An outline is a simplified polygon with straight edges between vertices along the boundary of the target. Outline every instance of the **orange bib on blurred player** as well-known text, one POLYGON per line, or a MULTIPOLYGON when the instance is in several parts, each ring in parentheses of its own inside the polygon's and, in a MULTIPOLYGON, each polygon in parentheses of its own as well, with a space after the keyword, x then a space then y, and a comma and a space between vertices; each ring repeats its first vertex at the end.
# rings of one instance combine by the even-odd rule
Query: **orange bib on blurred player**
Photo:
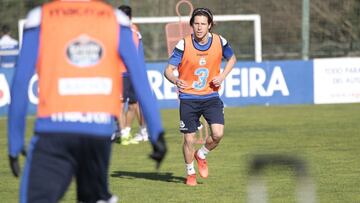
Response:
POLYGON ((118 43, 113 43, 119 40, 119 27, 112 7, 105 5, 100 2, 95 1, 90 3, 74 2, 64 3, 66 2, 48 4, 42 8, 42 20, 40 37, 39 58, 37 66, 37 72, 39 76, 39 94, 38 117, 46 117, 52 114, 62 112, 98 112, 107 113, 117 116, 121 108, 120 94, 122 91, 122 80, 120 76, 123 71, 120 67, 121 60, 118 54, 118 43), (86 34, 80 32, 84 26, 91 31, 86 34))
POLYGON ((184 38, 185 42, 185 47, 181 63, 178 68, 179 74, 179 79, 184 80, 188 83, 189 87, 180 92, 185 93, 199 95, 204 95, 212 93, 217 91, 219 89, 211 85, 211 80, 216 76, 220 74, 220 69, 222 57, 222 48, 220 36, 212 33, 212 42, 208 50, 202 51, 195 48, 193 44, 192 36, 190 35, 184 38))

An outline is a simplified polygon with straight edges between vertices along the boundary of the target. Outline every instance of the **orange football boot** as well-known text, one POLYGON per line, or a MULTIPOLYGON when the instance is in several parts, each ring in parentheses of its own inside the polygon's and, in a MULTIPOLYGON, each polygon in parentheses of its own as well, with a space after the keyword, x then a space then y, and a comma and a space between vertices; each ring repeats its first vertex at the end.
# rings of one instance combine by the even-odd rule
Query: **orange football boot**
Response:
POLYGON ((197 184, 196 178, 196 174, 190 174, 192 175, 188 175, 186 180, 186 184, 190 186, 196 186, 197 184))
POLYGON ((208 176, 208 168, 206 159, 202 159, 197 155, 198 151, 199 150, 196 150, 194 156, 197 162, 198 166, 199 173, 202 178, 207 178, 208 176))

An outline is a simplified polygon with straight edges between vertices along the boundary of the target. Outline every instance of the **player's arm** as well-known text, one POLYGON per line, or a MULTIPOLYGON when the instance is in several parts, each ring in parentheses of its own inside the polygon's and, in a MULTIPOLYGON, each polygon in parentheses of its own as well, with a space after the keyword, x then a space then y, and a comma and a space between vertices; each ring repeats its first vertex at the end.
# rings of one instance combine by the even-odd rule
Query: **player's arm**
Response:
POLYGON ((221 83, 226 77, 230 72, 234 66, 236 62, 236 58, 235 55, 232 55, 228 61, 227 61, 225 66, 224 69, 220 75, 220 76, 222 80, 218 82, 220 82, 221 85, 221 83))
POLYGON ((167 80, 172 83, 176 85, 176 83, 178 79, 177 75, 176 77, 174 73, 175 69, 177 69, 177 67, 171 64, 168 64, 164 71, 164 75, 167 80))
POLYGON ((180 80, 174 73, 174 72, 177 68, 181 62, 183 56, 184 44, 184 40, 180 40, 176 46, 169 59, 168 65, 167 66, 164 71, 164 75, 167 80, 175 85, 180 89, 184 89, 188 86, 186 82, 184 80, 180 80))
POLYGON ((176 86, 181 90, 181 89, 185 89, 187 86, 187 85, 186 81, 182 80, 181 80, 176 76, 175 76, 174 72, 177 67, 169 63, 164 72, 164 75, 167 80, 172 83, 176 86))
POLYGON ((225 65, 224 69, 219 76, 217 76, 212 79, 212 83, 216 86, 220 86, 221 84, 225 79, 229 73, 230 73, 236 62, 236 57, 231 47, 228 42, 224 38, 220 36, 222 44, 222 48, 223 56, 227 61, 225 65))
POLYGON ((17 158, 24 149, 24 145, 26 125, 26 118, 28 99, 27 93, 29 82, 34 73, 38 54, 38 49, 40 28, 39 26, 41 17, 37 18, 33 16, 38 13, 35 9, 33 11, 29 13, 25 27, 23 37, 23 44, 19 55, 11 89, 11 103, 9 107, 8 118, 8 145, 10 162, 12 170, 15 176, 19 176, 19 168, 17 158))
POLYGON ((39 34, 40 28, 26 25, 23 36, 23 42, 19 57, 17 63, 17 67, 15 68, 15 72, 11 89, 11 103, 9 108, 8 117, 8 121, 9 155, 14 157, 18 155, 22 149, 24 144, 25 121, 26 117, 28 100, 27 91, 29 82, 35 71, 35 67, 38 54, 38 50, 39 34))

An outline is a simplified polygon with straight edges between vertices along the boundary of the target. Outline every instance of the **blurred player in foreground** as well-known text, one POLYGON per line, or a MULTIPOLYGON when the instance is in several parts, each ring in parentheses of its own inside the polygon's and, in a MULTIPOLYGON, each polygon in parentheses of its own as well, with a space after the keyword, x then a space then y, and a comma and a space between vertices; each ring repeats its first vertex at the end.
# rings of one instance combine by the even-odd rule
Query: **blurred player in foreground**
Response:
POLYGON ((139 59, 132 38, 132 34, 128 17, 120 11, 99 0, 57 0, 34 9, 29 12, 26 21, 22 47, 14 77, 11 92, 11 102, 8 118, 9 157, 11 169, 15 177, 19 176, 20 170, 18 159, 19 155, 24 149, 26 112, 28 100, 27 95, 28 83, 36 69, 39 79, 39 101, 34 129, 34 135, 31 140, 22 178, 20 192, 20 202, 59 202, 70 184, 73 177, 75 177, 78 202, 117 202, 117 197, 112 195, 108 188, 108 172, 111 150, 111 138, 115 118, 121 110, 121 104, 120 97, 122 89, 121 69, 120 63, 124 63, 131 73, 132 81, 137 81, 133 85, 149 126, 150 139, 153 146, 153 152, 150 156, 159 164, 164 158, 166 151, 163 129, 158 108, 154 107, 156 101, 151 92, 143 65, 139 59))
POLYGON ((192 186, 197 184, 196 177, 196 173, 193 162, 194 158, 196 159, 200 176, 203 178, 208 178, 208 168, 206 159, 206 155, 211 151, 217 147, 223 136, 224 128, 224 124, 223 103, 219 97, 218 90, 221 84, 232 69, 236 62, 236 58, 227 40, 221 36, 210 32, 214 24, 212 12, 206 8, 198 8, 193 11, 190 21, 193 30, 193 34, 187 36, 178 42, 169 60, 169 63, 164 73, 166 78, 171 82, 176 85, 179 90, 180 106, 180 130, 184 135, 183 152, 186 165, 187 177, 186 184, 192 186), (197 128, 199 125, 199 117, 204 116, 211 129, 211 133, 206 142, 200 149, 195 151, 196 135, 197 128), (223 57, 228 61, 225 66, 224 70, 220 74, 220 66, 223 57), (179 76, 175 77, 174 70, 178 68, 179 76))

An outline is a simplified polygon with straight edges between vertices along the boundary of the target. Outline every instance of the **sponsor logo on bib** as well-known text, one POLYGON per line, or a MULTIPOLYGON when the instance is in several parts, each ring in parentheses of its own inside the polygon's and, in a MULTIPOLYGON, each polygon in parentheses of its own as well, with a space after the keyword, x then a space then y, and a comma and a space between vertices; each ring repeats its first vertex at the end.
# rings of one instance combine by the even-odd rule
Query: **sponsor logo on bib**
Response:
POLYGON ((66 53, 68 60, 71 64, 81 68, 84 68, 95 65, 99 62, 103 55, 103 48, 101 44, 95 40, 86 35, 81 35, 67 46, 66 53))

